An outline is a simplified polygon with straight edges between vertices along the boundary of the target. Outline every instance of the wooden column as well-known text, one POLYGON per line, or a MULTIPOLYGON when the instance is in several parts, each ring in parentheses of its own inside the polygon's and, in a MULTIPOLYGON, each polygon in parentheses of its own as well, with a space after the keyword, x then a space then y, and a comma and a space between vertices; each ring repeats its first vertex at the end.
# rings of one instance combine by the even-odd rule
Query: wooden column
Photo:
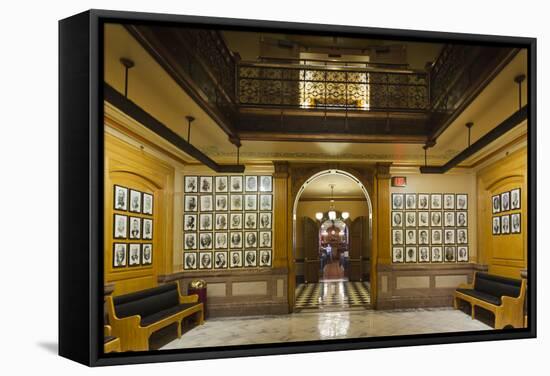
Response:
POLYGON ((274 162, 275 170, 273 177, 274 195, 274 226, 273 268, 288 268, 288 241, 287 241, 289 217, 291 214, 288 209, 288 185, 289 169, 288 162, 274 162))

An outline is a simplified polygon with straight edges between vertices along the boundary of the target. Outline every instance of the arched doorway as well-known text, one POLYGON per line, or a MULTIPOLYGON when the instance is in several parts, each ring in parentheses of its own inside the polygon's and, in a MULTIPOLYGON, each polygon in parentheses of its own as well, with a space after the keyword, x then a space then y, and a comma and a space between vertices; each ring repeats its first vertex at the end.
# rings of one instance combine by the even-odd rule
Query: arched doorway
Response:
MULTIPOLYGON (((294 271, 293 275, 298 298, 304 285, 310 290, 319 288, 311 285, 321 283, 320 289, 326 294, 327 276, 345 283, 344 287, 338 285, 337 289, 347 291, 348 286, 362 288, 368 286, 370 274, 370 265, 364 266, 372 261, 365 255, 366 251, 370 252, 372 243, 372 231, 373 209, 370 195, 364 183, 350 172, 339 169, 327 169, 313 173, 306 179, 294 185, 294 189, 299 188, 294 196, 292 215, 292 252, 294 260, 294 271), (344 219, 337 203, 331 210, 327 199, 326 210, 319 209, 319 213, 304 215, 303 208, 305 204, 301 198, 308 196, 308 187, 318 186, 320 182, 330 181, 332 177, 345 180, 348 185, 353 185, 361 202, 355 209, 354 217, 350 217, 348 212, 344 219), (327 269, 327 264, 331 265, 327 273, 322 272, 327 269), (332 218, 328 218, 328 213, 332 212, 332 218), (326 231, 325 238, 322 231, 326 231), (298 209, 300 204, 300 214, 298 209)), ((334 205, 334 199, 329 201, 334 205)), ((294 303, 298 302, 294 297, 294 303)))

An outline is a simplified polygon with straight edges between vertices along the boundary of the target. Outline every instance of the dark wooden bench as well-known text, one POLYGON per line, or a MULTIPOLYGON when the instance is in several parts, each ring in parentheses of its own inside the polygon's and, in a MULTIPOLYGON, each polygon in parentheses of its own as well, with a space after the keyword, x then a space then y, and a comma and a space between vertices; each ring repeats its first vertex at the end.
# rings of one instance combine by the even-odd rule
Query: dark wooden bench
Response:
POLYGON ((460 300, 470 303, 472 319, 475 319, 475 307, 481 307, 493 313, 495 317, 495 329, 501 329, 508 326, 519 328, 523 327, 523 311, 526 288, 525 280, 514 279, 480 272, 476 272, 474 276, 474 280, 472 284, 463 284, 458 287, 454 294, 454 307, 457 308, 460 300))
POLYGON ((110 326, 112 327, 112 335, 121 338, 121 351, 149 351, 149 338, 152 333, 177 322, 177 334, 180 339, 182 332, 181 325, 184 318, 194 315, 198 315, 198 323, 202 324, 204 320, 203 304, 198 302, 198 295, 183 296, 175 282, 157 287, 129 294, 113 297, 108 295, 106 302, 110 326))

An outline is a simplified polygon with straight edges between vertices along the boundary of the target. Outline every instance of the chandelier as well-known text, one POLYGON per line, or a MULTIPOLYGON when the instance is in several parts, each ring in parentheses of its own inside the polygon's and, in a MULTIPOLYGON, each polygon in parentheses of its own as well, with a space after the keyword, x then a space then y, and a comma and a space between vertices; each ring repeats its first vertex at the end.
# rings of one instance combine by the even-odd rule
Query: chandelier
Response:
MULTIPOLYGON (((336 184, 330 184, 329 186, 331 189, 331 196, 329 208, 327 215, 329 220, 334 221, 337 219, 337 213, 334 206, 334 200, 333 193, 335 185, 336 184)), ((317 212, 315 216, 317 220, 321 221, 325 216, 323 212, 317 212)), ((349 218, 349 212, 344 211, 346 212, 342 212, 341 217, 344 221, 348 218, 349 218)))

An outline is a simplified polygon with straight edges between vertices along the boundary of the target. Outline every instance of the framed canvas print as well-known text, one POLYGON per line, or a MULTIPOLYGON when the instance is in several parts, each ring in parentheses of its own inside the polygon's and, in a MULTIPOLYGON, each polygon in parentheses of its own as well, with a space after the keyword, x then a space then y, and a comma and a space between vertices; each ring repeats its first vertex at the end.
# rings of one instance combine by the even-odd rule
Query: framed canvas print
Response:
POLYGON ((284 354, 524 338, 536 336, 536 136, 536 41, 531 38, 402 30, 160 14, 89 10, 59 22, 59 354, 92 366, 284 354), (505 285, 514 295, 498 304, 486 296, 483 305, 492 319, 487 321, 479 309, 467 310, 479 295, 479 278, 505 285), (319 330, 319 323, 335 312, 346 320, 331 320, 331 330, 319 330), (469 144, 469 128, 463 120, 474 123, 475 142, 469 144), (331 299, 311 299, 319 291, 327 292, 331 299), (338 300, 330 294, 335 283, 339 285, 338 300), (466 280, 474 291, 461 290, 466 280), (360 249, 370 250, 368 263, 360 249), (373 321, 355 320, 359 313, 373 321), (303 330, 293 330, 297 318, 303 330), (227 340, 230 329, 239 332, 227 340))

